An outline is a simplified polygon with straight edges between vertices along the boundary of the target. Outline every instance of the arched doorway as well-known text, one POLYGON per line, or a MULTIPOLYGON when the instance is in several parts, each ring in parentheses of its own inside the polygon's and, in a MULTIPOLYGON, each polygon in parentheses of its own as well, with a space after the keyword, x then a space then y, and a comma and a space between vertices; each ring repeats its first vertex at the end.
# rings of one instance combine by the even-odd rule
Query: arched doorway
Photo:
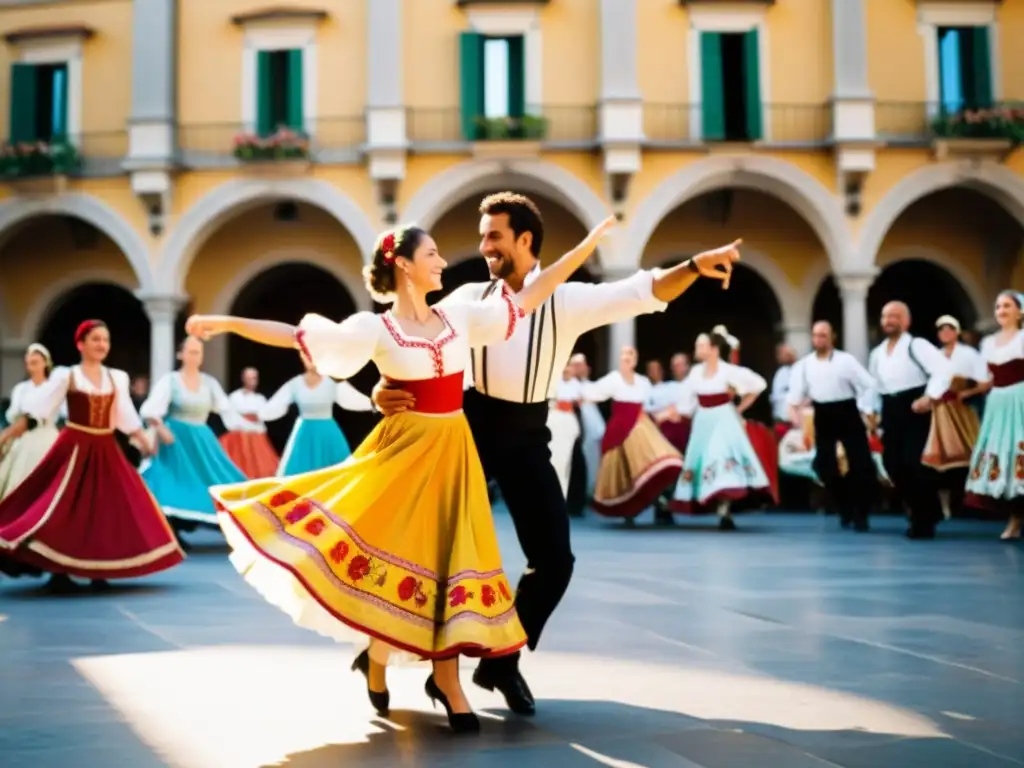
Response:
MULTIPOLYGON (((638 316, 637 321, 637 346, 641 364, 653 359, 661 360, 667 369, 670 355, 681 351, 692 355, 695 339, 700 333, 709 332, 715 325, 724 324, 730 333, 741 342, 741 363, 756 371, 770 381, 775 369, 775 345, 781 341, 782 327, 782 309, 771 287, 757 272, 740 264, 735 268, 729 290, 724 292, 719 283, 708 280, 698 280, 685 294, 685 298, 670 304, 665 312, 638 316)), ((767 397, 761 397, 755 405, 751 414, 769 421, 770 405, 767 397)))
POLYGON ((974 327, 978 319, 975 307, 961 284, 944 268, 928 261, 911 259, 893 263, 885 267, 869 291, 867 302, 869 337, 874 345, 882 341, 879 324, 882 307, 889 301, 901 301, 907 304, 911 312, 911 333, 934 342, 936 338, 935 320, 942 315, 951 314, 959 320, 963 329, 970 329, 974 327))
POLYGON ((109 326, 111 337, 111 348, 107 363, 111 367, 125 370, 131 378, 148 375, 150 363, 150 324, 141 302, 128 290, 116 284, 92 282, 82 284, 70 290, 49 308, 39 326, 36 338, 50 350, 55 365, 72 365, 80 359, 74 339, 75 328, 85 319, 101 319, 109 326))
MULTIPOLYGON (((329 272, 307 263, 281 263, 262 272, 245 285, 232 302, 231 314, 266 319, 295 324, 307 313, 317 313, 338 321, 357 311, 355 304, 347 289, 329 272), (301 300, 282 300, 282 297, 301 297, 301 300)), ((260 371, 260 390, 269 397, 287 381, 303 371, 302 363, 295 351, 259 345, 233 335, 228 342, 228 380, 223 384, 228 392, 237 387, 243 369, 252 366, 260 371)), ((335 414, 350 443, 353 447, 364 438, 377 419, 374 415, 336 409, 335 414)), ((270 436, 278 450, 283 450, 294 419, 287 417, 267 425, 270 436)), ((379 378, 376 369, 371 363, 349 381, 359 390, 368 393, 379 378)))

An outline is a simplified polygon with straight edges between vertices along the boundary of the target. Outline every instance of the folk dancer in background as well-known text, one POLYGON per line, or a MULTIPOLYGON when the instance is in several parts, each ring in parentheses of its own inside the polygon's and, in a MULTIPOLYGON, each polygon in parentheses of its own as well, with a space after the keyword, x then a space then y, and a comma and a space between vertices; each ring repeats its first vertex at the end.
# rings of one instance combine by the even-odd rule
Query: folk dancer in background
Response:
POLYGON ((966 487, 965 504, 1009 519, 1001 538, 1005 540, 1020 540, 1024 518, 1024 329, 1024 294, 1007 289, 998 295, 995 305, 995 318, 1001 330, 983 340, 981 352, 991 372, 990 389, 966 487))
MULTIPOLYGON (((670 360, 671 380, 655 383, 644 409, 661 431, 666 440, 679 452, 680 456, 685 455, 692 424, 691 418, 687 415, 680 414, 676 406, 682 398, 683 384, 690 371, 689 357, 683 353, 675 353, 670 360)), ((673 523, 670 505, 674 485, 666 490, 657 500, 655 510, 656 522, 667 524, 673 523)))
POLYGON ((228 431, 219 438, 222 447, 238 468, 250 479, 272 476, 277 470, 280 459, 269 439, 265 424, 259 414, 267 403, 266 397, 258 392, 259 374, 257 368, 247 367, 241 373, 241 388, 234 390, 228 397, 228 401, 234 411, 241 419, 236 429, 228 431))
POLYGON ((69 419, 51 449, 25 480, 0 503, 0 570, 12 576, 52 574, 48 587, 61 592, 77 588, 70 576, 90 579, 96 588, 105 587, 108 579, 132 578, 160 572, 178 564, 185 558, 160 508, 135 469, 127 461, 113 436, 115 428, 133 436, 144 453, 151 453, 141 421, 130 399, 128 373, 103 366, 110 349, 110 334, 104 322, 90 319, 80 324, 73 335, 82 360, 78 366, 54 369, 46 383, 33 392, 15 426, 19 434, 42 422, 51 422, 65 402, 69 419))
MULTIPOLYGON (((594 328, 665 309, 667 302, 679 297, 701 274, 728 283, 733 263, 739 259, 738 242, 700 255, 667 270, 643 271, 621 281, 601 283, 569 282, 559 286, 550 298, 504 342, 494 343, 474 351, 474 387, 465 394, 465 411, 487 475, 497 480, 529 566, 519 583, 516 604, 531 650, 535 649, 543 629, 568 587, 574 567, 566 502, 550 459, 546 424, 549 398, 579 336, 594 328)), ((514 295, 538 279, 544 234, 543 221, 535 203, 522 195, 506 192, 487 197, 480 206, 480 253, 487 261, 493 281, 463 285, 438 304, 476 299, 506 290, 514 295)), ((500 691, 512 711, 526 715, 535 713, 534 698, 519 670, 519 654, 481 661, 472 679, 481 688, 500 691)), ((374 390, 374 402, 386 415, 411 406, 416 397, 381 383, 374 390)))
POLYGON ((549 446, 551 460, 559 479, 563 494, 568 499, 574 452, 581 433, 581 427, 577 412, 577 403, 581 397, 583 385, 573 377, 571 366, 567 365, 563 371, 561 380, 557 383, 547 419, 547 425, 551 435, 549 446))
POLYGON ((231 406, 219 382, 201 369, 204 357, 204 343, 195 337, 186 337, 178 349, 179 369, 163 376, 155 384, 139 411, 145 422, 156 430, 159 446, 156 454, 142 473, 142 477, 167 516, 183 548, 188 551, 189 545, 181 536, 182 532, 190 532, 201 526, 218 528, 218 519, 207 488, 213 485, 243 481, 245 476, 224 451, 207 422, 211 412, 217 413, 228 429, 236 429, 242 422, 231 406))
POLYGON ((967 404, 970 399, 986 391, 989 378, 988 367, 980 353, 974 348, 959 342, 960 322, 952 315, 943 315, 935 321, 942 352, 950 362, 953 375, 949 389, 934 406, 931 419, 931 426, 923 457, 924 463, 940 473, 940 499, 944 517, 948 519, 961 508, 968 469, 980 427, 980 422, 976 411, 967 404))
POLYGON ((811 336, 813 351, 793 365, 787 398, 790 408, 790 421, 797 430, 803 426, 799 408, 808 397, 813 405, 813 430, 815 451, 814 470, 837 506, 842 528, 852 526, 855 531, 864 532, 870 529, 868 520, 871 506, 877 495, 877 476, 867 436, 867 426, 873 414, 875 393, 877 385, 865 368, 851 354, 834 348, 835 334, 828 321, 818 321, 813 325, 811 336), (842 444, 848 467, 845 477, 840 471, 836 447, 842 444))
POLYGON ((714 332, 698 336, 695 348, 695 358, 704 361, 692 368, 685 384, 683 398, 678 407, 680 413, 693 414, 693 425, 683 464, 683 472, 677 484, 671 504, 673 511, 688 514, 701 514, 708 510, 717 513, 720 530, 735 530, 736 525, 732 517, 732 504, 742 500, 767 500, 771 498, 770 482, 745 428, 743 414, 767 387, 767 382, 753 370, 726 362, 732 352, 729 343, 723 335, 714 332), (741 399, 739 406, 733 404, 738 395, 741 399))
POLYGON ((636 372, 637 350, 627 345, 621 350, 619 369, 586 386, 583 393, 584 399, 593 402, 611 401, 611 414, 602 444, 602 457, 593 503, 594 510, 607 517, 623 518, 631 523, 635 517, 652 505, 667 490, 674 487, 682 468, 682 456, 665 438, 644 411, 652 392, 652 384, 648 378, 636 372))
POLYGON ((791 414, 788 394, 790 387, 791 371, 798 358, 794 351, 788 344, 779 344, 776 349, 776 359, 779 366, 773 377, 770 390, 770 398, 776 438, 781 440, 789 430, 791 426, 791 414))
MULTIPOLYGON (((36 427, 16 438, 12 427, 0 434, 0 455, 4 456, 0 463, 0 500, 10 494, 32 471, 43 459, 59 436, 58 429, 54 423, 40 422, 36 427)), ((53 367, 49 351, 42 344, 34 343, 28 346, 24 359, 25 367, 28 378, 13 387, 5 421, 13 426, 22 415, 27 415, 26 407, 37 390, 45 386, 53 367)), ((66 405, 62 401, 57 420, 66 419, 66 405)))
POLYGON ((350 445, 334 416, 334 406, 356 412, 372 411, 372 404, 367 396, 360 392, 347 381, 337 381, 318 372, 310 360, 301 358, 306 371, 284 383, 258 413, 261 421, 268 422, 283 418, 294 403, 298 413, 276 471, 278 477, 292 476, 339 464, 351 455, 350 445))
POLYGON ((868 369, 878 386, 881 397, 881 425, 883 432, 883 458, 887 472, 898 496, 908 507, 910 524, 905 536, 911 539, 932 539, 935 535, 935 527, 943 518, 935 471, 921 462, 931 425, 931 413, 934 403, 940 400, 949 387, 953 369, 948 359, 928 341, 911 336, 908 332, 911 320, 909 308, 903 302, 893 301, 883 307, 881 315, 881 329, 887 338, 871 352, 868 369))
MULTIPOLYGON (((606 427, 604 418, 597 404, 582 400, 579 405, 582 430, 581 449, 586 468, 586 495, 588 499, 592 497, 594 491, 601 458, 601 445, 606 427)), ((591 369, 585 355, 577 352, 570 359, 570 365, 578 382, 587 383, 591 381, 591 369)))

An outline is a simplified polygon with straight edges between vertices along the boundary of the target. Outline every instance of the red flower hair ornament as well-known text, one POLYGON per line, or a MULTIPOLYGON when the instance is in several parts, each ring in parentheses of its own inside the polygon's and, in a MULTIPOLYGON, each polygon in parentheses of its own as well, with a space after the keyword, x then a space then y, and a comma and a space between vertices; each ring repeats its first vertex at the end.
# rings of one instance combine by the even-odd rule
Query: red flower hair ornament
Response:
POLYGON ((381 250, 383 254, 383 259, 385 264, 392 265, 395 261, 395 256, 394 252, 396 245, 396 237, 394 232, 388 232, 383 238, 381 242, 381 250))
POLYGON ((87 320, 80 323, 75 332, 74 336, 74 340, 76 344, 83 342, 84 340, 92 330, 103 325, 102 321, 96 320, 87 320))

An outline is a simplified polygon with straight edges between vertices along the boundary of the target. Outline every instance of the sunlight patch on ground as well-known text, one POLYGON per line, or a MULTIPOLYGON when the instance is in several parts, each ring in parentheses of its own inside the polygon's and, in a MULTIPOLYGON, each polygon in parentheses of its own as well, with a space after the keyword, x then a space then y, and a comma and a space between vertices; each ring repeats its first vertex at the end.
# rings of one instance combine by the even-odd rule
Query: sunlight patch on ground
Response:
MULTIPOLYGON (((344 648, 221 646, 169 652, 81 658, 73 666, 103 694, 145 743, 175 768, 256 768, 328 745, 356 745, 384 739, 420 739, 423 733, 384 734, 402 728, 378 726, 366 698, 364 678, 348 670, 354 651, 344 648)), ((857 696, 766 677, 569 654, 542 653, 528 656, 522 665, 539 704, 539 715, 531 722, 540 734, 545 729, 544 700, 621 703, 624 707, 645 708, 702 719, 755 722, 796 730, 854 730, 908 737, 944 737, 933 721, 907 710, 857 696)), ((432 711, 422 689, 427 670, 413 667, 388 670, 393 710, 432 711)), ((567 743, 585 744, 593 739, 595 724, 564 717, 572 705, 559 705, 560 717, 552 717, 548 727, 567 743)), ((499 707, 500 698, 470 685, 468 669, 462 676, 474 708, 499 707)), ((606 737, 629 736, 630 718, 617 722, 612 703, 606 737)), ((523 747, 530 741, 529 731, 522 732, 523 747)), ((437 726, 446 722, 439 710, 437 726)))

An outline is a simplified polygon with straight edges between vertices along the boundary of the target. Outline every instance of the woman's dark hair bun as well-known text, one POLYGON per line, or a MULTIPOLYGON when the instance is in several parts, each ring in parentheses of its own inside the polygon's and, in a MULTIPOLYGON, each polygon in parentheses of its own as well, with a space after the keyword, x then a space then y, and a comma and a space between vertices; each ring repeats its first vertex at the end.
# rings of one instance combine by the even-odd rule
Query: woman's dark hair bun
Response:
POLYGON ((413 224, 384 232, 378 236, 370 264, 363 267, 363 277, 371 296, 379 303, 392 303, 397 284, 395 260, 400 257, 411 260, 427 231, 413 224))

